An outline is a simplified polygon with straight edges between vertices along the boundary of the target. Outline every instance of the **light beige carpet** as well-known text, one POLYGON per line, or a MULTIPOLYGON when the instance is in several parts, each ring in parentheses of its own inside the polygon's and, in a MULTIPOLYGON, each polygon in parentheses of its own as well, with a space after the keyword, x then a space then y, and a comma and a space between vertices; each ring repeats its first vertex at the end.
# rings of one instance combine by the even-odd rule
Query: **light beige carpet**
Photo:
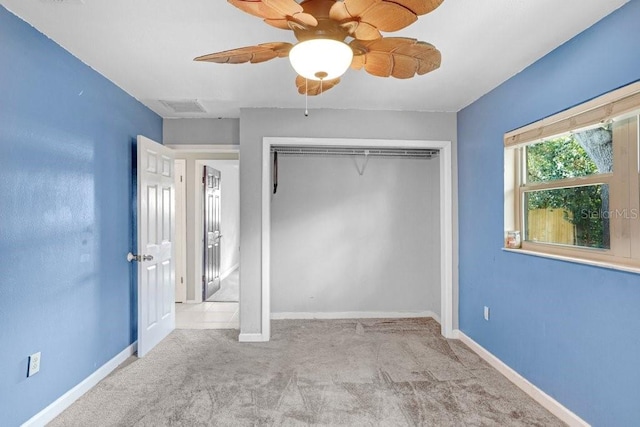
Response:
POLYGON ((51 426, 245 426, 279 425, 380 426, 555 426, 563 424, 483 361, 461 342, 441 338, 439 324, 431 319, 408 319, 404 320, 335 320, 273 321, 271 342, 250 344, 237 342, 237 331, 221 330, 177 330, 143 359, 137 359, 114 372, 52 422, 51 426))

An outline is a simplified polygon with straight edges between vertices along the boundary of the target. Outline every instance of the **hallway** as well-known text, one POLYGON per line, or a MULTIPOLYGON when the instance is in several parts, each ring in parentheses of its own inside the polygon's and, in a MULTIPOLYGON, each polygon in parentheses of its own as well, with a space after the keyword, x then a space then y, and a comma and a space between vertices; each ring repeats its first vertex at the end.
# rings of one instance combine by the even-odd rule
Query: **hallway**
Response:
POLYGON ((213 294, 207 301, 212 302, 239 302, 239 267, 230 274, 226 278, 222 280, 221 284, 220 289, 213 294))
POLYGON ((235 302, 204 302, 197 304, 192 304, 176 303, 176 329, 239 329, 239 303, 235 302))

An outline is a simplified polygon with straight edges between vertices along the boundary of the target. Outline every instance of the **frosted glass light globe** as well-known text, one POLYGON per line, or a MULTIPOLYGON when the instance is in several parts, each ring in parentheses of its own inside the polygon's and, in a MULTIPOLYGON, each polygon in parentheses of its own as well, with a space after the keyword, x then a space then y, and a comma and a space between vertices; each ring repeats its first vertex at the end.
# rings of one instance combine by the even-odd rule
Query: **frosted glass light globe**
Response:
POLYGON ((289 55, 290 61, 295 71, 300 75, 310 80, 329 80, 337 78, 344 74, 351 64, 353 57, 353 51, 348 45, 340 41, 329 39, 313 39, 298 43, 290 50, 289 55))

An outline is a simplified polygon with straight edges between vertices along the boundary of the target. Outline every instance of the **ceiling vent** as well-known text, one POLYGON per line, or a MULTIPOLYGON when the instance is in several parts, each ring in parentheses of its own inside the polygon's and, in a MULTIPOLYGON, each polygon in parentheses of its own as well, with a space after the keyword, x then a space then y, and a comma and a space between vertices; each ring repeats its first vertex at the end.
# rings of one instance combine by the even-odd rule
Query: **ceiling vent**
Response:
POLYGON ((39 0, 43 3, 58 4, 75 4, 79 5, 85 3, 85 0, 39 0))
POLYGON ((181 100, 177 101, 163 100, 158 101, 167 108, 171 110, 175 113, 206 113, 206 111, 202 105, 196 100, 181 100))

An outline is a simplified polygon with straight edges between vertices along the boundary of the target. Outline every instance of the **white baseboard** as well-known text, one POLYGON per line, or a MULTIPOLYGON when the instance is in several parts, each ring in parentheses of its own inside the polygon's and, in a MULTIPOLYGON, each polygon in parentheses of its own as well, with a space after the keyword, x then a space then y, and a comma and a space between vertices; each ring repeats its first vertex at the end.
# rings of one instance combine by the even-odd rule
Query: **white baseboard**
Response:
POLYGON ((236 270, 239 268, 239 263, 236 263, 236 264, 227 270, 220 274, 220 279, 221 281, 225 279, 230 275, 236 270))
POLYGON ((436 313, 429 311, 418 311, 416 312, 289 312, 271 313, 271 319, 276 320, 289 320, 312 319, 347 319, 370 318, 421 318, 426 317, 433 318, 440 323, 440 318, 436 313))
POLYGON ((23 424, 22 427, 39 427, 44 426, 60 414, 78 399, 86 393, 137 351, 137 341, 126 348, 121 352, 102 366, 81 382, 23 424))
POLYGON ((262 335, 264 334, 258 333, 240 333, 238 339, 239 342, 266 342, 270 340, 262 335))
POLYGON ((540 404, 546 409, 568 425, 574 427, 589 427, 590 425, 570 410, 540 389, 503 362, 475 341, 459 330, 454 330, 454 338, 459 339, 514 384, 526 393, 540 404))

